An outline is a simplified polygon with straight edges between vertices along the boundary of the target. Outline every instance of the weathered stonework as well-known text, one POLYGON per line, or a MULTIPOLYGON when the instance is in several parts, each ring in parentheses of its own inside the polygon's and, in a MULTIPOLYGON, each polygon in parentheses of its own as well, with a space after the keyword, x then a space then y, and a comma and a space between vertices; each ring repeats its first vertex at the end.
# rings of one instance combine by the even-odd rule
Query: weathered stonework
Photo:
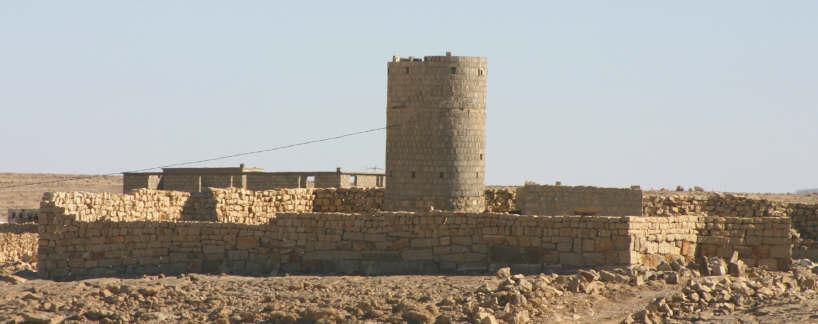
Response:
POLYGON ((642 215, 642 191, 638 189, 605 188, 581 186, 526 185, 517 189, 517 204, 523 214, 532 215, 602 215, 625 216, 637 216, 642 215))
POLYGON ((729 259, 733 252, 737 251, 744 262, 751 266, 765 266, 769 269, 788 269, 792 254, 789 233, 791 225, 789 218, 775 217, 758 217, 754 218, 738 217, 694 216, 672 216, 670 217, 630 217, 630 228, 634 236, 632 262, 656 267, 660 261, 676 256, 682 256, 689 260, 701 255, 710 257, 715 256, 729 259))
POLYGON ((433 209, 480 212, 484 210, 486 92, 487 88, 487 62, 484 57, 440 56, 428 56, 421 59, 406 59, 395 57, 388 65, 386 167, 388 183, 385 196, 385 209, 419 211, 433 209))
POLYGON ((750 218, 698 216, 656 217, 626 216, 522 216, 504 213, 414 212, 330 213, 300 212, 278 212, 282 209, 307 208, 294 202, 307 195, 307 189, 293 189, 289 192, 256 192, 214 189, 213 194, 215 221, 190 222, 179 202, 166 197, 183 197, 182 193, 145 193, 139 198, 105 194, 71 193, 46 195, 39 226, 39 271, 47 277, 59 279, 106 275, 196 272, 223 272, 253 274, 277 272, 391 274, 402 273, 484 273, 501 266, 511 265, 522 272, 537 272, 578 267, 595 267, 651 264, 675 256, 691 257, 696 255, 723 256, 737 250, 748 263, 783 269, 789 266, 789 219, 777 217, 750 218), (117 213, 125 202, 131 203, 136 213, 117 213))
POLYGON ((818 240, 818 204, 792 203, 771 200, 737 194, 721 193, 661 193, 653 192, 645 195, 643 205, 643 214, 649 216, 709 215, 713 216, 742 217, 748 218, 757 217, 785 217, 791 219, 792 227, 798 231, 803 239, 818 240))

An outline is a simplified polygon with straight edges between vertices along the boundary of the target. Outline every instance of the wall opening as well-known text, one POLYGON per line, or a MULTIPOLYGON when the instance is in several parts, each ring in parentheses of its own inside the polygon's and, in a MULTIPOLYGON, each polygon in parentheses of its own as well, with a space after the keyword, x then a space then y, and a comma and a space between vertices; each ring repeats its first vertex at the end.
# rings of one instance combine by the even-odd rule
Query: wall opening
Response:
POLYGON ((456 74, 457 72, 457 68, 455 67, 451 67, 450 70, 450 74, 456 74))
POLYGON ((410 68, 408 67, 405 68, 405 73, 408 74, 410 73, 410 68))
POLYGON ((443 179, 444 177, 444 172, 440 172, 439 174, 439 178, 443 179))
POLYGON ((416 175, 415 171, 412 171, 411 174, 411 178, 413 178, 413 180, 416 176, 416 175))
POLYGON ((483 69, 478 69, 478 76, 483 76, 483 69))

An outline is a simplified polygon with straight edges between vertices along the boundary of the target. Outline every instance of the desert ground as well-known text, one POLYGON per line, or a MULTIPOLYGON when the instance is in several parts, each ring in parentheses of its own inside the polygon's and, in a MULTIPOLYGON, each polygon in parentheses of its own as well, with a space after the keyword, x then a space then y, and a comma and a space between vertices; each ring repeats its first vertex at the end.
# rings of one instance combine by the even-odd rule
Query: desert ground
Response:
MULTIPOLYGON (((708 260, 696 264, 677 260, 652 269, 642 267, 588 270, 555 274, 519 275, 502 268, 493 276, 306 276, 275 273, 260 277, 217 275, 144 276, 136 278, 101 278, 64 282, 38 279, 35 265, 18 261, 0 265, 0 323, 126 323, 130 322, 305 323, 623 323, 690 322, 713 323, 818 323, 818 267, 806 260, 797 261, 789 272, 774 272, 753 268, 734 273, 725 272, 727 260, 708 260)), ((80 180, 0 190, 0 209, 4 214, 7 208, 36 208, 43 191, 121 191, 121 177, 89 177, 80 180)), ((0 187, 31 182, 48 182, 74 176, 27 174, 0 174, 0 187)), ((779 199, 815 199, 782 194, 767 196, 779 199)))
POLYGON ((8 208, 37 208, 44 192, 53 191, 81 191, 122 193, 122 176, 98 176, 55 174, 34 174, 0 173, 0 193, 0 219, 6 219, 8 208), (38 183, 35 185, 20 186, 31 183, 38 183), (67 179, 75 179, 70 181, 63 181, 67 179))

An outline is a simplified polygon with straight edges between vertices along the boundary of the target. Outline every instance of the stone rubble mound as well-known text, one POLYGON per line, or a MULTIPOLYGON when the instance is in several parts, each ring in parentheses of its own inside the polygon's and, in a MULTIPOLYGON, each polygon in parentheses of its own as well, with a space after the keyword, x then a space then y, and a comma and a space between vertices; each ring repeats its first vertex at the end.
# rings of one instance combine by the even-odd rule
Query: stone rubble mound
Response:
POLYGON ((670 321, 708 321, 717 316, 729 314, 741 309, 745 310, 779 300, 802 299, 809 293, 814 293, 818 288, 818 267, 808 259, 794 260, 792 270, 788 272, 772 272, 762 268, 746 268, 735 252, 729 260, 713 257, 700 259, 697 265, 700 270, 694 270, 693 273, 700 273, 701 277, 695 276, 685 284, 681 290, 671 296, 655 298, 644 308, 626 318, 622 323, 664 323, 670 321))

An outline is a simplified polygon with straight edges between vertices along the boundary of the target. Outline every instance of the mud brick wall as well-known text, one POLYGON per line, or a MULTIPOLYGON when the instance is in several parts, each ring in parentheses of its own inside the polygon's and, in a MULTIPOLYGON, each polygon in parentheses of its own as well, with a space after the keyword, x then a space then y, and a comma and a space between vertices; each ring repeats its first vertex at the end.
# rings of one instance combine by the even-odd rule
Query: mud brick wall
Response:
POLYGON ((517 190, 517 204, 524 215, 599 215, 626 216, 637 216, 642 215, 642 191, 637 189, 604 188, 580 186, 525 185, 517 190))
POLYGON ((518 211, 517 202, 517 188, 490 188, 485 190, 485 197, 486 211, 491 212, 514 212, 518 211))
POLYGON ((682 256, 689 260, 697 256, 713 256, 729 258, 734 251, 738 251, 741 259, 751 266, 764 266, 772 270, 782 270, 789 269, 792 254, 790 234, 790 219, 783 217, 753 217, 676 216, 674 217, 631 217, 630 222, 633 238, 633 246, 632 263, 654 266, 661 261, 674 256, 682 256))
POLYGON ((18 260, 29 262, 33 262, 37 261, 38 240, 38 233, 37 226, 33 224, 0 224, 0 263, 18 260))
POLYGON ((372 212, 381 210, 383 205, 384 195, 384 188, 351 188, 347 189, 343 188, 325 188, 323 189, 314 189, 314 206, 313 211, 320 212, 372 212))

